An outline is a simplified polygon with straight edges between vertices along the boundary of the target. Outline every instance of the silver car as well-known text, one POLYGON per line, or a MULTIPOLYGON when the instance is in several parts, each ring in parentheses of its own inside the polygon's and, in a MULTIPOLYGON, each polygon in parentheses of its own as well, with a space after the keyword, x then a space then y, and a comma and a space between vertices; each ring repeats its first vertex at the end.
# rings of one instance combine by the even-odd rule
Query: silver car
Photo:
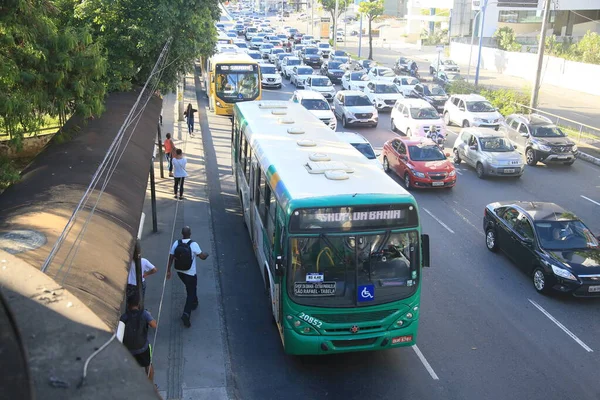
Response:
POLYGON ((522 157, 516 150, 508 139, 503 135, 491 128, 482 128, 472 127, 462 129, 453 146, 454 162, 457 164, 464 160, 470 166, 475 168, 478 177, 482 179, 489 175, 498 176, 507 176, 520 178, 524 171, 524 163, 522 157))
POLYGON ((348 90, 341 90, 343 91, 338 91, 334 98, 334 115, 341 120, 343 127, 346 128, 351 125, 359 125, 364 126, 377 127, 378 123, 378 111, 363 92, 348 90))

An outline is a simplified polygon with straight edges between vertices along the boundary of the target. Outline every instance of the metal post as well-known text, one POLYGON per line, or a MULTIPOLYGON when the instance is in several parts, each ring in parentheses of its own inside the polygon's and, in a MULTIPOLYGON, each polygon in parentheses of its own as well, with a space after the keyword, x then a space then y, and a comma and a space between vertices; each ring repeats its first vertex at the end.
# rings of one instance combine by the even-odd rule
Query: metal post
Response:
POLYGON ((488 3, 488 0, 485 0, 481 10, 482 12, 481 17, 480 28, 479 44, 478 53, 478 57, 476 69, 475 81, 474 83, 476 87, 478 85, 481 59, 483 34, 484 30, 485 16, 488 3))
POLYGON ((157 126, 157 133, 158 145, 159 159, 160 177, 164 179, 163 157, 163 148, 161 131, 161 127, 160 122, 157 126))
POLYGON ((154 166, 154 157, 153 157, 150 168, 150 177, 151 199, 152 216, 153 224, 153 231, 155 234, 158 230, 157 225, 157 216, 156 193, 155 179, 154 166))
MULTIPOLYGON (((177 95, 178 101, 178 111, 179 116, 178 117, 178 121, 184 121, 184 104, 183 91, 184 93, 183 86, 183 82, 182 82, 177 86, 178 91, 177 95)), ((207 92, 208 94, 208 89, 207 92)))
POLYGON ((142 284, 143 277, 142 273, 141 264, 141 248, 140 244, 139 239, 136 239, 133 258, 135 268, 136 276, 136 283, 138 295, 140 300, 139 309, 142 310, 144 309, 144 302, 142 284))
MULTIPOLYGON (((311 35, 315 36, 314 35, 314 0, 311 0, 311 35)), ((308 32, 308 29, 307 30, 308 32)))
POLYGON ((362 35, 362 29, 363 19, 362 12, 360 15, 359 30, 359 34, 358 32, 359 37, 358 42, 358 58, 362 57, 361 56, 362 35))
POLYGON ((442 51, 438 50, 438 56, 437 61, 436 72, 437 74, 439 70, 440 60, 441 52, 442 51))
POLYGON ((537 70, 536 72, 535 81, 532 90, 531 101, 530 108, 536 108, 538 103, 539 91, 541 84, 541 76, 543 63, 543 59, 545 47, 545 42, 547 26, 549 18, 550 4, 550 0, 545 0, 545 4, 539 45, 538 52, 537 70))
POLYGON ((470 72, 472 56, 473 45, 474 43, 475 30, 475 26, 477 19, 480 15, 481 14, 481 10, 479 10, 476 14, 474 18, 473 23, 471 41, 469 57, 469 60, 467 73, 467 77, 466 81, 468 82, 470 77, 470 72))
POLYGON ((336 0, 335 5, 334 17, 333 26, 333 32, 332 34, 334 42, 334 50, 337 50, 337 21, 339 4, 339 0, 336 0))

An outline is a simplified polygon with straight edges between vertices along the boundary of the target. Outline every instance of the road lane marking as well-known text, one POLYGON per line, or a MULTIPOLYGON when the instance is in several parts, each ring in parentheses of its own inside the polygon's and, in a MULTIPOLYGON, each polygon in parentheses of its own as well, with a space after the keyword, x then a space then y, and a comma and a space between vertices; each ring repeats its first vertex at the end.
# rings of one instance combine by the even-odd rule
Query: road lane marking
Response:
POLYGON ((462 172, 459 170, 455 168, 455 172, 460 175, 462 175, 462 172))
POLYGON ((553 322, 569 336, 582 347, 588 352, 593 352, 593 350, 582 341, 574 334, 567 328, 561 323, 557 320, 548 312, 541 306, 534 301, 530 299, 527 300, 531 303, 540 311, 553 322))
POLYGON ((589 198, 585 196, 581 195, 581 197, 599 206, 600 206, 600 203, 589 198))
POLYGON ((439 378, 429 363, 416 344, 412 346, 411 346, 422 363, 434 381, 435 380, 439 380, 439 378))
POLYGON ((428 214, 436 221, 452 234, 455 234, 455 232, 448 226, 437 217, 428 210, 425 208, 421 208, 428 214))

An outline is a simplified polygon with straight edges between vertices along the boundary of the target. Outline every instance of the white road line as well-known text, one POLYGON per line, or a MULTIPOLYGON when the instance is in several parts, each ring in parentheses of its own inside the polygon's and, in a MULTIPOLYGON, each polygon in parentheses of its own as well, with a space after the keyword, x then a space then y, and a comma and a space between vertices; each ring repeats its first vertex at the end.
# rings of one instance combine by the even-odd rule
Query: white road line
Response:
POLYGON ((589 198, 585 196, 581 195, 581 197, 599 206, 600 206, 600 203, 589 198))
POLYGON ((593 352, 593 350, 582 341, 574 334, 567 328, 557 320, 548 312, 541 306, 534 301, 530 299, 527 300, 531 303, 540 311, 559 327, 561 329, 576 342, 588 352, 593 352))
POLYGON ((455 172, 460 175, 462 175, 462 172, 459 172, 461 171, 455 168, 455 172))
POLYGON ((422 208, 422 209, 447 230, 451 233, 454 234, 456 233, 448 226, 437 217, 428 210, 426 208, 422 208))
POLYGON ((433 369, 420 350, 417 345, 413 345, 412 347, 418 357, 434 381, 435 380, 439 380, 439 378, 433 369))

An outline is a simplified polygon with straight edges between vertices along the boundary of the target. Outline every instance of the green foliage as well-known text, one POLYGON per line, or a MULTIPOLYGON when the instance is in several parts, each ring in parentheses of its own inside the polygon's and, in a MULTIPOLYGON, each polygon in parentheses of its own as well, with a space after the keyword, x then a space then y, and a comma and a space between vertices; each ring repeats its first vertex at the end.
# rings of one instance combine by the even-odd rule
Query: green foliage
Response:
POLYGON ((502 50, 509 51, 517 52, 521 51, 522 45, 516 42, 515 34, 513 29, 507 26, 500 28, 493 34, 493 37, 497 39, 498 48, 502 50))
POLYGON ((359 13, 363 15, 367 18, 368 22, 369 38, 369 54, 368 59, 371 60, 373 59, 373 50, 372 41, 373 37, 372 32, 372 24, 373 20, 379 16, 383 15, 384 9, 384 0, 370 0, 359 3, 359 13))
POLYGON ((14 164, 14 162, 5 157, 0 157, 0 191, 2 191, 12 184, 16 182, 20 179, 20 173, 18 168, 14 164))
POLYGON ((545 53, 554 56, 563 58, 574 61, 592 64, 600 64, 600 37, 597 33, 588 31, 580 41, 574 44, 572 38, 566 37, 560 43, 554 35, 553 35, 546 38, 545 46, 545 53))
POLYGON ((468 94, 475 93, 484 96, 493 106, 497 108, 502 115, 509 115, 514 113, 521 112, 520 108, 514 104, 516 103, 525 104, 530 104, 530 95, 519 91, 505 88, 498 89, 486 88, 481 86, 475 87, 474 84, 463 81, 456 81, 449 85, 446 91, 450 94, 468 94))
POLYGON ((448 44, 448 32, 447 28, 442 30, 436 30, 432 33, 424 29, 421 35, 422 43, 421 44, 431 46, 429 45, 448 44))

